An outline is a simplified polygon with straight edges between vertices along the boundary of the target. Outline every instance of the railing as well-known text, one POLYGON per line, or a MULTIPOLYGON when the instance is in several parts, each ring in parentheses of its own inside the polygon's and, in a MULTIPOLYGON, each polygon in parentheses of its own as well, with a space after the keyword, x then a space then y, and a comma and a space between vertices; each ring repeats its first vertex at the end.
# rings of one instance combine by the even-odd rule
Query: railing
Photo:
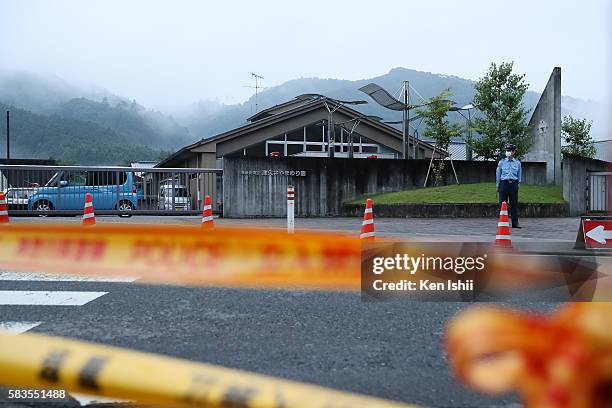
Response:
POLYGON ((186 168, 152 168, 69 166, 0 165, 0 190, 5 193, 10 215, 74 215, 82 213, 86 194, 91 194, 96 214, 138 215, 171 214, 200 214, 204 197, 210 194, 214 212, 219 213, 222 208, 222 169, 186 168))
POLYGON ((587 212, 592 213, 597 213, 608 212, 610 209, 609 204, 612 193, 612 172, 588 172, 587 195, 587 212))

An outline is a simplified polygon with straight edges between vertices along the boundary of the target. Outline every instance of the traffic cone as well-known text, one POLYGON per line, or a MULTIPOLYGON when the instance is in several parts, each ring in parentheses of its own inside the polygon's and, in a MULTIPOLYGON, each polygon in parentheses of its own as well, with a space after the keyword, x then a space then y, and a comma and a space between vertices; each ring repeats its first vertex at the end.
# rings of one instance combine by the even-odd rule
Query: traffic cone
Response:
POLYGON ((0 224, 9 222, 8 212, 6 200, 3 192, 0 191, 0 224))
POLYGON ((495 246, 506 248, 512 248, 510 233, 510 227, 508 214, 507 207, 507 203, 503 200, 501 207, 499 219, 497 228, 497 232, 495 242, 495 246))
POLYGON ((374 217, 372 207, 372 201, 369 197, 366 202, 366 206, 363 219, 362 225, 360 233, 360 239, 374 240, 375 236, 374 217))
POLYGON ((213 215, 212 212, 211 199, 209 195, 206 195, 205 197, 202 216, 202 221, 201 227, 205 229, 210 229, 214 227, 213 215))
POLYGON ((90 193, 87 193, 86 195, 82 220, 82 226, 92 226, 96 224, 95 218, 94 209, 92 201, 92 197, 90 193))

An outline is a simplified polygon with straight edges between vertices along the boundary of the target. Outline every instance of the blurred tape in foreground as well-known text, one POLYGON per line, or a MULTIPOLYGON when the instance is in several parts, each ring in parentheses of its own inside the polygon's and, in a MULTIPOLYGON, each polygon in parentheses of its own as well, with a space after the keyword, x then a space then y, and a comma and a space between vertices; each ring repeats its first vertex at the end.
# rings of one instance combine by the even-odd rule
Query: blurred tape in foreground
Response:
POLYGON ((140 276, 142 281, 195 285, 259 287, 294 287, 354 290, 360 289, 360 245, 358 239, 347 235, 319 232, 299 232, 290 236, 284 231, 256 229, 217 228, 211 231, 182 226, 137 225, 99 225, 89 229, 66 225, 28 225, 10 224, 0 229, 0 267, 7 270, 22 271, 39 271, 85 275, 97 275, 140 276))
POLYGON ((612 303, 571 303, 548 316, 517 312, 495 307, 476 307, 460 313, 449 324, 447 335, 447 345, 450 363, 460 379, 479 391, 497 394, 512 391, 519 391, 526 406, 544 408, 580 408, 612 406, 612 303))
POLYGON ((152 403, 156 405, 223 407, 282 407, 286 408, 309 407, 345 408, 350 407, 410 407, 406 405, 324 388, 221 367, 100 345, 37 334, 12 335, 0 332, 0 384, 10 386, 40 388, 57 388, 76 393, 83 393, 132 400, 142 403, 152 403))

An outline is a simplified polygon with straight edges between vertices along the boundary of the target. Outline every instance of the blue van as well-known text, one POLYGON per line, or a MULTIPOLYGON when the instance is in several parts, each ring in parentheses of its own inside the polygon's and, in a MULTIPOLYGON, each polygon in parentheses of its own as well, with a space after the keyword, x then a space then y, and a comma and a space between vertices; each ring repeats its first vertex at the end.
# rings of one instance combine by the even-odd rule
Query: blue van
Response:
POLYGON ((118 210, 128 214, 121 214, 128 216, 131 211, 137 208, 137 190, 133 180, 133 174, 125 171, 79 171, 65 170, 57 173, 46 183, 44 187, 39 187, 36 192, 28 199, 28 210, 40 211, 61 210, 83 210, 85 199, 87 192, 92 195, 94 210, 118 210))

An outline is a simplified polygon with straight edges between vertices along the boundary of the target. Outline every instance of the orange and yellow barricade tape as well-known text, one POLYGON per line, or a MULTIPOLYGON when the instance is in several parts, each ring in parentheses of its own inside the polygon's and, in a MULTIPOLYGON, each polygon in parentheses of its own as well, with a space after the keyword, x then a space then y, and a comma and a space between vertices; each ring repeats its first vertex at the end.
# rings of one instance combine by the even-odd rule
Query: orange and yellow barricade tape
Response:
POLYGON ((516 312, 494 307, 477 307, 461 313, 452 320, 447 330, 447 346, 451 365, 460 379, 477 390, 490 393, 501 393, 514 390, 519 391, 527 407, 548 408, 585 408, 610 406, 612 399, 612 303, 573 303, 548 316, 516 312))
POLYGON ((91 229, 59 224, 51 226, 10 224, 2 228, 0 236, 0 266, 5 269, 20 271, 40 271, 84 275, 117 275, 138 276, 141 281, 193 285, 260 287, 293 287, 323 289, 356 290, 360 289, 360 245, 358 239, 347 235, 317 232, 299 232, 290 236, 284 231, 256 229, 220 228, 205 232, 196 227, 145 225, 99 225, 91 229))
POLYGON ((197 407, 298 408, 302 407, 321 408, 371 407, 375 408, 412 407, 407 405, 330 389, 212 365, 61 338, 29 333, 18 335, 0 333, 0 383, 8 386, 63 389, 70 392, 90 394, 125 399, 147 404, 197 407))

